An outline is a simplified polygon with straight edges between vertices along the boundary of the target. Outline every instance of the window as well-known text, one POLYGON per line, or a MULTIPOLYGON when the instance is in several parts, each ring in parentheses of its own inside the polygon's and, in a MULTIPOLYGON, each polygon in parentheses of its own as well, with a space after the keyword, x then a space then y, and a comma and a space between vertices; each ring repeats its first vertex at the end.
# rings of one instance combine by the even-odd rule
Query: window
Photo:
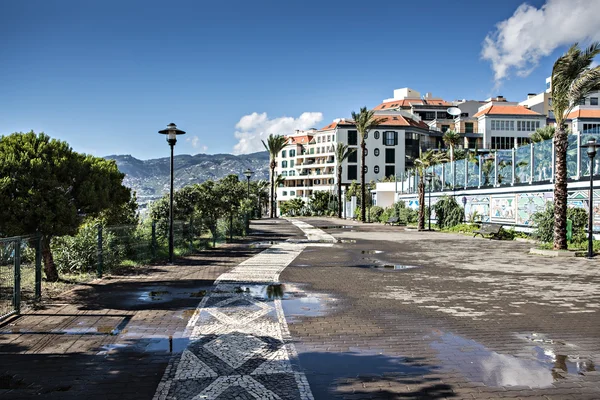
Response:
POLYGON ((281 157, 284 158, 286 158, 286 150, 283 150, 281 153, 281 157))
POLYGON ((380 166, 374 166, 374 173, 377 174, 378 174, 380 170, 379 167, 380 166))
POLYGON ((290 191, 290 196, 295 196, 295 191, 290 191))
POLYGON ((355 130, 352 130, 348 131, 348 145, 356 145, 358 144, 357 139, 357 131, 355 130))
POLYGON ((586 104, 586 100, 585 98, 581 98, 578 103, 580 105, 584 105, 586 104))
POLYGON ((317 143, 321 143, 321 137, 319 137, 321 136, 317 137, 317 143))
POLYGON ((289 152, 289 156, 291 157, 295 157, 296 153, 296 150, 290 150, 289 152))
POLYGON ((365 165, 363 168, 365 173, 365 175, 368 171, 368 166, 365 165))
POLYGON ((283 191, 282 194, 283 196, 287 196, 287 191, 283 191))
POLYGON ((374 150, 374 154, 375 156, 379 156, 380 152, 378 148, 375 148, 374 150))
POLYGON ((288 176, 288 171, 282 171, 281 174, 283 176, 288 176))
POLYGON ((395 149, 385 149, 385 163, 395 163, 395 149))
POLYGON ((368 148, 365 147, 364 152, 366 157, 368 154, 368 148))
POLYGON ((598 97, 591 97, 590 100, 590 105, 596 105, 597 107, 598 103, 598 97))
POLYGON ((434 112, 425 112, 425 120, 434 120, 436 117, 436 113, 434 112))
POLYGON ((320 154, 320 152, 321 148, 319 147, 317 147, 317 152, 315 153, 320 154))
POLYGON ((295 161, 294 160, 290 160, 290 165, 289 163, 291 169, 292 167, 293 169, 295 161))
POLYGON ((504 150, 511 149, 514 147, 514 143, 515 139, 511 137, 491 137, 492 141, 491 146, 492 149, 500 150, 504 150))
POLYGON ((517 146, 520 146, 525 145, 530 143, 530 139, 528 138, 517 138, 517 146))
POLYGON ((441 130, 444 133, 449 130, 450 126, 448 125, 442 125, 441 130))
POLYGON ((395 176, 395 166, 393 165, 388 165, 386 166, 385 167, 385 175, 386 177, 395 176))
POLYGON ((349 165, 347 168, 347 178, 349 181, 356 180, 357 178, 357 166, 355 165, 349 165))
POLYGON ((509 121, 509 130, 514 131, 514 121, 509 121))
POLYGON ((295 175, 295 170, 290 170, 289 172, 289 176, 295 176, 296 174, 295 175))
POLYGON ((374 137, 377 141, 380 137, 380 133, 379 131, 375 131, 374 133, 374 137))
POLYGON ((473 123, 465 123, 465 133, 473 133, 473 129, 474 129, 473 123))
POLYGON ((283 168, 287 168, 288 164, 288 162, 286 161, 282 161, 281 166, 283 168))
POLYGON ((540 127, 540 121, 536 121, 536 129, 539 129, 540 127))
POLYGON ((331 142, 331 135, 327 135, 327 142, 331 142))
POLYGON ((332 135, 332 141, 335 142, 336 138, 335 140, 335 135, 332 135))
POLYGON ((383 144, 386 146, 393 146, 397 145, 398 141, 398 137, 397 132, 391 131, 387 131, 383 132, 383 144))
POLYGON ((445 112, 437 112, 437 119, 449 119, 448 116, 449 115, 445 112))
POLYGON ((368 139, 368 132, 365 132, 364 134, 364 138, 365 140, 368 139))
POLYGON ((549 98, 548 101, 548 106, 550 106, 551 108, 552 104, 552 98, 549 98))
POLYGON ((522 130, 521 127, 521 121, 517 121, 517 131, 521 131, 522 130))
POLYGON ((416 133, 410 133, 406 132, 405 135, 405 165, 410 167, 414 165, 414 160, 419 158, 420 136, 416 133))
POLYGON ((351 154, 349 154, 348 158, 348 162, 351 163, 356 163, 357 161, 357 157, 358 149, 355 148, 355 152, 354 150, 351 154))
POLYGON ((334 183, 334 179, 332 178, 331 177, 328 181, 329 184, 333 184, 334 183))
POLYGON ((600 124, 596 124, 587 123, 583 124, 583 133, 586 134, 593 134, 600 133, 600 124))

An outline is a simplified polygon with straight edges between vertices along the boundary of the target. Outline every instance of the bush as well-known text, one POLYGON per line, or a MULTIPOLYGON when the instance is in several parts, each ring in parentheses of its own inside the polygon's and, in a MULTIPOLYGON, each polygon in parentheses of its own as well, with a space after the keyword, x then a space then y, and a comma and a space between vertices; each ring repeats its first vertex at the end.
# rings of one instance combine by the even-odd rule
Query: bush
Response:
POLYGON ((359 221, 362 221, 361 214, 361 208, 357 206, 354 212, 355 219, 359 221))
POLYGON ((369 211, 370 222, 371 221, 378 221, 383 213, 384 211, 384 209, 382 207, 378 206, 372 206, 369 211))
POLYGON ((449 227, 444 228, 444 231, 450 232, 463 233, 473 233, 479 229, 478 225, 466 224, 462 223, 464 224, 460 224, 449 227))
MULTIPOLYGON (((548 243, 553 242, 554 234, 554 206, 552 202, 547 202, 545 208, 541 211, 534 213, 532 217, 532 220, 536 227, 533 236, 539 241, 548 243)), ((572 232, 573 233, 571 242, 575 243, 584 242, 586 239, 586 231, 588 215, 584 209, 580 208, 567 208, 567 218, 573 221, 572 232)))
POLYGON ((400 208, 397 216, 401 219, 399 220, 405 220, 407 223, 412 224, 417 223, 418 217, 418 212, 419 211, 408 208, 400 208))
POLYGON ((437 224, 441 229, 457 225, 462 223, 464 218, 464 210, 457 202, 455 198, 444 194, 436 203, 433 207, 437 220, 437 224))
POLYGON ((394 208, 392 207, 388 207, 382 212, 379 218, 380 223, 384 223, 388 221, 390 217, 394 216, 394 208))

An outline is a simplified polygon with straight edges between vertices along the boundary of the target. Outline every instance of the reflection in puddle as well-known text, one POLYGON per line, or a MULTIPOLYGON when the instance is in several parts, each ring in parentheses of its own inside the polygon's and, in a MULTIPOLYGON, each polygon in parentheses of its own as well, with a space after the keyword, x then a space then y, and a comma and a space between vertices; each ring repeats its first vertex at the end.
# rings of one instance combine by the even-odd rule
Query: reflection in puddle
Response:
POLYGON ((450 368, 457 368, 472 380, 481 382, 488 386, 528 386, 533 388, 548 387, 556 380, 565 378, 569 375, 574 375, 596 370, 592 360, 564 355, 557 355, 551 347, 534 346, 532 355, 536 359, 524 359, 491 351, 478 342, 448 333, 437 332, 439 336, 430 345, 438 351, 438 357, 450 368), (469 363, 457 362, 457 355, 463 353, 468 357, 469 363))
POLYGON ((329 229, 351 229, 355 227, 351 225, 332 225, 330 226, 317 226, 317 228, 326 230, 329 229))
POLYGON ((381 250, 362 250, 361 253, 364 254, 379 254, 384 252, 381 250))
MULTIPOLYGON (((355 243, 358 242, 354 239, 339 239, 338 242, 341 243, 355 243)), ((306 253, 306 250, 305 251, 306 253)))
POLYGON ((249 248, 253 249, 258 248, 268 248, 272 246, 273 244, 277 244, 276 243, 275 241, 267 241, 263 242, 258 242, 250 244, 249 248))
POLYGON ((235 287, 234 290, 235 293, 243 293, 256 298, 267 300, 281 299, 284 298, 284 294, 285 288, 283 284, 272 284, 270 285, 243 285, 235 287))
POLYGON ((195 288, 176 288, 166 287, 153 288, 150 290, 146 290, 139 292, 137 299, 142 302, 160 302, 158 303, 173 301, 174 299, 191 298, 203 298, 207 293, 207 289, 198 290, 195 288))
POLYGON ((379 270, 388 271, 398 271, 402 270, 418 268, 418 266, 408 265, 395 265, 388 264, 384 265, 380 265, 372 266, 371 268, 379 270))
MULTIPOLYGON (((373 377, 394 376, 400 376, 405 379, 412 377, 421 377, 432 372, 435 368, 423 364, 421 359, 389 356, 379 351, 350 347, 346 352, 329 352, 315 351, 301 344, 297 344, 296 349, 298 353, 299 361, 306 376, 315 399, 330 399, 336 397, 334 391, 340 390, 340 385, 353 386, 348 390, 356 390, 355 396, 360 396, 360 388, 356 389, 356 385, 366 379, 373 379, 373 377)), ((372 398, 366 394, 363 398, 372 398)))

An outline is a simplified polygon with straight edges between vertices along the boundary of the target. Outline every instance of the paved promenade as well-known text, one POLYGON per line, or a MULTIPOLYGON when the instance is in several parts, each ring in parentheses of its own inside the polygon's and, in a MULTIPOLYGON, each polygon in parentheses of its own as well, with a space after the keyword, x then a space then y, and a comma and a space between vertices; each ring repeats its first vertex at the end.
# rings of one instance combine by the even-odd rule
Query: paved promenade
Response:
POLYGON ((483 398, 548 399, 600 399, 600 259, 550 259, 526 254, 530 244, 493 240, 322 218, 255 221, 253 237, 180 261, 180 265, 148 267, 142 275, 106 278, 80 287, 44 307, 0 326, 0 398, 101 399, 464 399, 483 398))

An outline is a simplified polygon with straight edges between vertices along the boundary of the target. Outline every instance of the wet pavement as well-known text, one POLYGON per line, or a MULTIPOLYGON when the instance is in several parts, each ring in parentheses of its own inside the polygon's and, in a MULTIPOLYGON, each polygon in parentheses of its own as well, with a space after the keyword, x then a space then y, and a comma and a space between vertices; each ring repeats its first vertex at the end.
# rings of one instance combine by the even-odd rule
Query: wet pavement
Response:
POLYGON ((185 265, 152 267, 144 276, 108 278, 74 290, 62 299, 0 327, 0 398, 119 398, 150 399, 168 391, 163 383, 185 377, 176 386, 177 398, 193 398, 189 393, 205 393, 207 399, 268 398, 274 392, 280 399, 406 399, 516 398, 525 399, 600 399, 600 260, 548 259, 527 254, 528 244, 477 239, 469 237, 324 218, 304 218, 288 221, 262 221, 254 225, 256 237, 213 253, 200 255, 185 265), (239 265, 264 251, 284 258, 286 242, 305 248, 282 270, 271 262, 254 264, 250 274, 239 265), (279 336, 273 326, 284 326, 279 336), (238 328, 221 330, 227 323, 238 328))

